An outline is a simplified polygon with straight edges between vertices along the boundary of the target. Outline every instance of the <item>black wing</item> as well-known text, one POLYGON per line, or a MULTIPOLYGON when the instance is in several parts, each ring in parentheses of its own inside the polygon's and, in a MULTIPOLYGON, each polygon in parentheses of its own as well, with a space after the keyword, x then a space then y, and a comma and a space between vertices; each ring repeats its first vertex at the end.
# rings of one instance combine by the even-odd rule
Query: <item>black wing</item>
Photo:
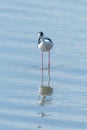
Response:
POLYGON ((51 42, 53 41, 51 39, 46 37, 45 39, 50 41, 51 42))

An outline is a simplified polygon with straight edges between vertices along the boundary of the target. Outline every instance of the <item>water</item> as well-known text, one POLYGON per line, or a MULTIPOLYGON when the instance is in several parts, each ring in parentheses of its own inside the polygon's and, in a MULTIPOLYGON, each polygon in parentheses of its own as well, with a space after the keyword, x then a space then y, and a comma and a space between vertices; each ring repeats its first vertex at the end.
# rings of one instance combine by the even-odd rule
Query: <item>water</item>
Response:
POLYGON ((86 45, 87 39, 87 1, 77 0, 78 1, 72 0, 63 1, 59 0, 57 1, 43 0, 33 1, 27 0, 4 0, 0 2, 0 130, 39 130, 37 129, 45 130, 78 130, 87 129, 87 43, 86 45), (44 73, 44 80, 42 85, 41 68, 41 52, 37 48, 37 31, 42 31, 53 40, 55 45, 51 53, 51 71, 50 75, 51 79, 49 80, 47 69, 47 55, 45 52, 44 57, 45 62, 44 65, 45 66, 44 73))

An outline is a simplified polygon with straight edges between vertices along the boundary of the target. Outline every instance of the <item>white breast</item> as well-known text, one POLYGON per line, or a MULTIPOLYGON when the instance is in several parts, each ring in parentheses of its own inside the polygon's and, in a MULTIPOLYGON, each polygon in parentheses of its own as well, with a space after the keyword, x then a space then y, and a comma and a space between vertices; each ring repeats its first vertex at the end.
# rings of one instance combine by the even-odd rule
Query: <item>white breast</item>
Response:
POLYGON ((50 51, 48 50, 52 49, 53 45, 52 41, 50 41, 47 39, 43 40, 45 41, 41 41, 41 42, 38 46, 39 49, 41 49, 41 51, 50 51))

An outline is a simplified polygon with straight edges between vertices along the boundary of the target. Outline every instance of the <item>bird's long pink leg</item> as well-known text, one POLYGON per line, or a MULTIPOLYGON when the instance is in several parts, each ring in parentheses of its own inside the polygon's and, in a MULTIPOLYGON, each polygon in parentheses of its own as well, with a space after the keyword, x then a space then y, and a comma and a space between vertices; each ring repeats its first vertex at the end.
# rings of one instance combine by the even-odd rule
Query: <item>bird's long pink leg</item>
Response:
POLYGON ((43 51, 42 53, 42 72, 43 70, 43 51))
POLYGON ((50 71, 50 50, 48 53, 48 71, 50 71))
POLYGON ((42 69, 41 67, 42 73, 42 86, 43 84, 43 69, 44 71, 43 64, 43 51, 42 53, 42 69))
POLYGON ((50 50, 48 53, 48 76, 49 80, 48 83, 50 86, 50 50))

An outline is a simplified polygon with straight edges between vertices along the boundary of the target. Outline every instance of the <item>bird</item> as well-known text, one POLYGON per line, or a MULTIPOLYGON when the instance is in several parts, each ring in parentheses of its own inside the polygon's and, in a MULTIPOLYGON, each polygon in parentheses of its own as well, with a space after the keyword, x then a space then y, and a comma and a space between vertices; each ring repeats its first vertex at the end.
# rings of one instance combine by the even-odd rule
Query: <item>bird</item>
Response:
POLYGON ((45 36, 43 32, 41 31, 39 32, 38 33, 38 43, 37 47, 41 50, 42 54, 42 72, 44 68, 43 65, 43 54, 44 52, 48 52, 48 73, 50 73, 50 51, 53 47, 53 45, 54 45, 52 40, 50 38, 46 37, 45 36))

